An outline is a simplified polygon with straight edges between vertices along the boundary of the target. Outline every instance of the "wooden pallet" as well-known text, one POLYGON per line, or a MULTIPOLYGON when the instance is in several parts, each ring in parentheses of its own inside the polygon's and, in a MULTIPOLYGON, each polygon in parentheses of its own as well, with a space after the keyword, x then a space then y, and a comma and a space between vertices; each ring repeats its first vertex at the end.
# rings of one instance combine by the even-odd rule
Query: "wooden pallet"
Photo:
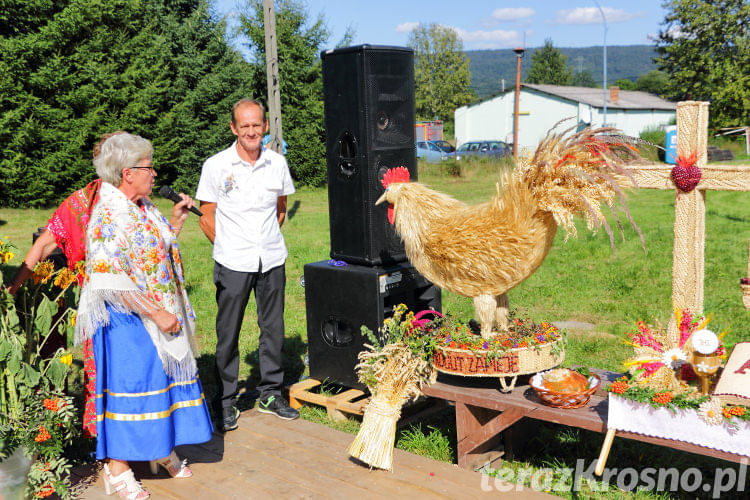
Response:
POLYGON ((292 408, 298 409, 306 402, 316 404, 326 408, 329 419, 338 422, 346 421, 348 417, 344 413, 358 415, 362 415, 366 406, 370 403, 370 397, 364 392, 357 389, 349 389, 334 395, 328 395, 312 391, 321 386, 322 382, 312 378, 308 378, 294 384, 289 387, 289 403, 292 408))

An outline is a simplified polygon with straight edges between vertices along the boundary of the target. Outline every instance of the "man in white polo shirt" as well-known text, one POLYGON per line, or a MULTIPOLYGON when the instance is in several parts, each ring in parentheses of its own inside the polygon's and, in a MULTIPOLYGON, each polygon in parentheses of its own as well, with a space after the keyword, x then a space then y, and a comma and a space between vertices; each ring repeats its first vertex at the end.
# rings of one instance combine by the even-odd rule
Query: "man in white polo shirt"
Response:
POLYGON ((250 294, 254 289, 260 330, 259 353, 261 380, 257 388, 260 394, 259 411, 273 414, 284 419, 296 419, 300 414, 290 407, 281 394, 283 378, 282 351, 284 328, 285 261, 288 254, 280 228, 286 216, 287 196, 295 191, 285 158, 261 145, 262 138, 268 129, 264 106, 255 100, 243 99, 234 104, 230 127, 237 140, 231 146, 206 160, 203 167, 196 195, 204 215, 200 219, 201 229, 213 243, 214 278, 218 308, 216 323, 217 340, 215 374, 220 393, 215 401, 221 410, 221 427, 225 432, 237 428, 238 411, 234 405, 238 390, 239 356, 238 341, 244 313, 250 294))

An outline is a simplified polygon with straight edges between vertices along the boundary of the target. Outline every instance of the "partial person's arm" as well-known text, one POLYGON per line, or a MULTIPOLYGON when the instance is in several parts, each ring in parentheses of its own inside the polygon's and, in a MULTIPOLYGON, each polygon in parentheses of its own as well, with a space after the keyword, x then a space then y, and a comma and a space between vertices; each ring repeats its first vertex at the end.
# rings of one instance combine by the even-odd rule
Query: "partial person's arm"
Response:
POLYGON ((135 291, 131 293, 123 293, 120 298, 129 309, 154 321, 159 329, 166 334, 179 333, 181 326, 177 316, 158 306, 141 291, 135 291))
POLYGON ((208 202, 200 201, 200 208, 203 214, 199 222, 200 227, 208 239, 213 243, 215 238, 215 220, 216 202, 208 202))
POLYGON ((24 282, 28 279, 37 263, 43 260, 51 254, 57 247, 56 241, 54 236, 50 231, 45 229, 34 243, 24 259, 16 275, 8 287, 8 293, 15 294, 24 282))
POLYGON ((286 218, 287 208, 287 196, 279 196, 277 199, 277 216, 280 228, 282 226, 286 218))

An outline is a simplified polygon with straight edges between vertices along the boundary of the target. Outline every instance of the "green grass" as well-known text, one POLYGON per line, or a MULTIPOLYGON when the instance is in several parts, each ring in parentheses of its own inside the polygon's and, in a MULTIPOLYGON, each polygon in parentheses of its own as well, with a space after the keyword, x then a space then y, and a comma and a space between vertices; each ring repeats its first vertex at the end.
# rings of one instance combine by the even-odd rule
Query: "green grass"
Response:
MULTIPOLYGON (((573 320, 595 324, 593 331, 572 331, 565 362, 618 371, 631 350, 620 341, 639 319, 667 322, 671 311, 671 274, 675 192, 644 190, 629 195, 628 206, 645 239, 645 254, 636 232, 625 223, 624 241, 615 233, 616 256, 612 251, 605 231, 593 235, 579 225, 579 237, 566 240, 560 231, 548 258, 535 274, 509 293, 511 307, 536 320, 556 321, 573 320)), ((706 210, 705 311, 714 315, 709 327, 717 331, 730 330, 724 341, 729 345, 750 338, 747 327, 748 313, 742 305, 739 278, 746 276, 748 263, 747 245, 750 238, 750 193, 708 192, 706 210)), ((329 235, 327 191, 302 187, 289 200, 290 214, 282 230, 289 250, 285 318, 286 331, 285 356, 286 380, 290 383, 305 375, 306 329, 304 290, 300 283, 305 263, 329 259, 329 235)), ((189 294, 198 316, 199 367, 207 397, 214 395, 213 371, 216 305, 214 297, 212 247, 200 231, 197 217, 190 216, 180 237, 189 294)), ((509 164, 476 160, 448 166, 420 164, 419 180, 468 203, 483 202, 494 194, 501 170, 509 164)), ((552 467, 581 458, 595 459, 602 440, 601 434, 540 424, 532 455, 524 456, 525 462, 510 462, 508 467, 552 467)), ((452 409, 433 421, 398 431, 397 447, 447 461, 455 461, 455 430, 452 409)), ((1 209, 0 214, 0 234, 18 245, 16 265, 31 245, 31 234, 46 222, 52 210, 32 209, 1 209)), ((650 465, 655 454, 667 454, 664 463, 716 467, 711 460, 627 440, 616 440, 609 463, 623 465, 641 455, 650 465)), ((240 338, 241 365, 240 380, 250 390, 258 382, 257 325, 253 300, 246 313, 240 338)), ((443 311, 468 321, 474 314, 471 299, 443 292, 443 311)), ((302 417, 355 434, 359 423, 354 418, 343 424, 330 424, 323 409, 305 405, 302 417)), ((621 492, 591 493, 594 498, 620 498, 621 492)), ((638 492, 626 498, 661 498, 658 494, 638 492)), ((156 200, 164 214, 171 210, 171 202, 156 200)), ((617 231, 616 223, 610 219, 610 225, 617 231)), ((551 492, 571 497, 572 493, 551 492)))

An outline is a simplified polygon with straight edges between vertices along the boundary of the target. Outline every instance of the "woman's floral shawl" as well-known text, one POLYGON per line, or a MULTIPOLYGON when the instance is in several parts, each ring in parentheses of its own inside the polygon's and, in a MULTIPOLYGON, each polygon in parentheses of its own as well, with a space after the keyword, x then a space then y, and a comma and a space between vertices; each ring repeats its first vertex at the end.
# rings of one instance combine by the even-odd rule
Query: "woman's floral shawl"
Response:
POLYGON ((198 371, 193 352, 197 350, 194 338, 195 316, 184 287, 184 277, 180 254, 172 228, 166 219, 146 197, 142 198, 139 206, 128 199, 119 189, 104 181, 100 190, 99 200, 93 208, 87 231, 86 277, 79 306, 76 324, 76 342, 94 336, 99 327, 107 325, 109 321, 108 304, 118 311, 135 313, 139 315, 155 346, 167 374, 180 381, 192 379, 198 371), (162 333, 154 322, 141 313, 153 308, 152 303, 176 315, 182 326, 180 333, 174 336, 162 333))

